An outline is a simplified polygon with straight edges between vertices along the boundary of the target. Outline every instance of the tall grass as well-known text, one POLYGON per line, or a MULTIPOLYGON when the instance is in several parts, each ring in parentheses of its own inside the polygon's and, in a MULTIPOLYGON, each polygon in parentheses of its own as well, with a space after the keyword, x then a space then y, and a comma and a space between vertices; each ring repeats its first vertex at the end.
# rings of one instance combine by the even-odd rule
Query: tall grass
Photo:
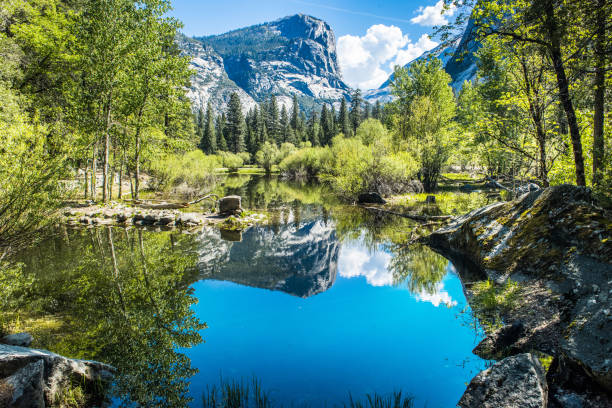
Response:
MULTIPOLYGON (((250 382, 231 380, 227 380, 221 377, 220 384, 207 387, 206 391, 202 394, 202 404, 203 408, 272 408, 273 406, 268 393, 264 391, 259 380, 254 376, 250 382)), ((401 390, 388 395, 384 395, 376 393, 372 394, 367 394, 363 401, 358 400, 354 400, 350 392, 348 403, 341 405, 345 408, 412 408, 414 405, 414 397, 403 394, 401 390)))
POLYGON ((216 156, 208 156, 199 150, 195 150, 181 155, 171 154, 166 156, 153 164, 151 170, 156 182, 154 186, 157 190, 169 192, 187 196, 196 195, 203 190, 211 187, 216 182, 215 169, 219 167, 220 163, 216 156))

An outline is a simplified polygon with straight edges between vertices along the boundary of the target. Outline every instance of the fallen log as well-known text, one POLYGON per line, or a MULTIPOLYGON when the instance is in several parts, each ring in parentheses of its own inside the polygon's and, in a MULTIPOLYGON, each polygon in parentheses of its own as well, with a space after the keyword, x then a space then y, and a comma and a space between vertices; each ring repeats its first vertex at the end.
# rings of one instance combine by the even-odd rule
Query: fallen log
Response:
POLYGON ((198 203, 204 200, 209 198, 214 197, 218 200, 219 196, 215 194, 209 194, 189 202, 174 203, 170 203, 164 202, 158 204, 150 203, 139 201, 133 201, 134 206, 141 208, 148 209, 156 209, 160 210, 167 209, 177 209, 186 208, 190 206, 198 203))
POLYGON ((449 215, 441 216, 431 216, 418 214, 408 213, 401 213, 374 207, 360 206, 363 208, 370 211, 383 213, 386 214, 394 215, 415 220, 421 222, 429 222, 433 221, 440 222, 449 220, 454 217, 449 215))

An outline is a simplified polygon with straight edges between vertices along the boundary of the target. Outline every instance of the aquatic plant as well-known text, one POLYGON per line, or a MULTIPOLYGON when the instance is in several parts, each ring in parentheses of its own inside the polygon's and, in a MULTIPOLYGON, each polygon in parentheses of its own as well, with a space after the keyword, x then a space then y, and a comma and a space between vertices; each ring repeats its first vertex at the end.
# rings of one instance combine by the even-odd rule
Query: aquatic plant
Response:
POLYGON ((396 391, 389 395, 382 395, 377 393, 371 394, 367 394, 365 401, 354 401, 351 394, 349 394, 349 405, 344 404, 344 408, 412 408, 414 405, 414 398, 410 396, 406 396, 402 394, 402 391, 396 391))
POLYGON ((202 395, 202 404, 203 408, 244 408, 248 407, 259 408, 269 408, 272 406, 269 396, 263 389, 259 380, 254 376, 249 384, 242 381, 232 380, 230 381, 220 377, 220 384, 207 387, 206 391, 202 395))

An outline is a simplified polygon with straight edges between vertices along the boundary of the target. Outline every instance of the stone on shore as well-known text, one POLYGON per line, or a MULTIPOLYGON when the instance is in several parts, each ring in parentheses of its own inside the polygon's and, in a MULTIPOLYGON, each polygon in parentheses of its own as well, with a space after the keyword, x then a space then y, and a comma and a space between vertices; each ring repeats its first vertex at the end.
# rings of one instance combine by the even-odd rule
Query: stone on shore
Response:
POLYGON ((481 372, 473 378, 458 404, 462 408, 546 408, 548 399, 548 387, 544 369, 537 357, 529 353, 525 353, 503 359, 488 369, 481 372))
POLYGON ((234 195, 232 196, 228 196, 224 197, 219 200, 219 213, 224 214, 242 212, 241 201, 241 197, 234 195))
POLYGON ((0 343, 3 344, 15 346, 28 347, 30 346, 34 338, 28 333, 22 332, 24 333, 18 333, 7 335, 1 338, 0 339, 0 343))

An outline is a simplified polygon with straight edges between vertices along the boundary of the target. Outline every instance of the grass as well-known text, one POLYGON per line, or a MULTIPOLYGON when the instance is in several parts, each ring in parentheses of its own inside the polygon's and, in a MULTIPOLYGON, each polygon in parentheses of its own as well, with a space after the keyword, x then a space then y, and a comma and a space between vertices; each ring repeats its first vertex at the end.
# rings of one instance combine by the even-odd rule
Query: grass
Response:
MULTIPOLYGON (((263 389, 260 381, 254 376, 249 382, 224 379, 222 376, 220 379, 220 385, 215 385, 208 387, 202 395, 202 408, 271 408, 274 406, 268 393, 263 389)), ((354 400, 350 392, 348 402, 342 405, 345 408, 412 408, 414 405, 414 397, 403 394, 400 390, 388 395, 385 395, 376 393, 372 394, 367 394, 364 400, 354 400)))

